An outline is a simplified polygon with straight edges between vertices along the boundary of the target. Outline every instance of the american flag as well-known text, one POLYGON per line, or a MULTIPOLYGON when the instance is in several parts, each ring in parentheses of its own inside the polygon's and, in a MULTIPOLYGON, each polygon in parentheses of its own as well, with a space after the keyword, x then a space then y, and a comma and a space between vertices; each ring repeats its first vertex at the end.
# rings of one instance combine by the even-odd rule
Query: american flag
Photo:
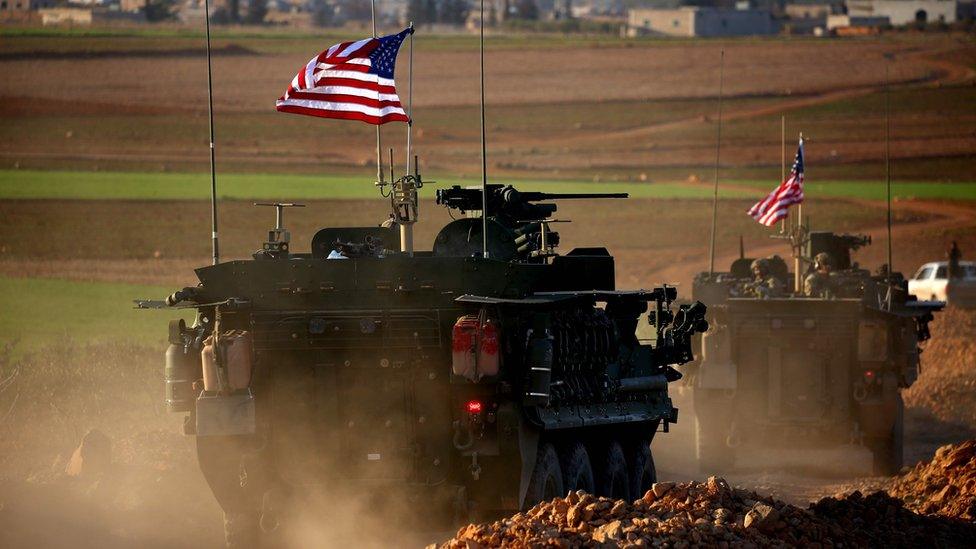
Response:
POLYGON ((800 203, 804 200, 803 185, 804 159, 803 161, 803 141, 801 137, 793 166, 788 177, 764 199, 754 205, 747 213, 764 226, 771 226, 787 216, 789 206, 800 203))
POLYGON ((297 74, 284 94, 276 103, 276 110, 283 112, 328 118, 358 120, 375 125, 396 121, 409 121, 397 94, 393 78, 397 53, 405 37, 414 31, 411 27, 397 34, 336 44, 310 60, 297 74))

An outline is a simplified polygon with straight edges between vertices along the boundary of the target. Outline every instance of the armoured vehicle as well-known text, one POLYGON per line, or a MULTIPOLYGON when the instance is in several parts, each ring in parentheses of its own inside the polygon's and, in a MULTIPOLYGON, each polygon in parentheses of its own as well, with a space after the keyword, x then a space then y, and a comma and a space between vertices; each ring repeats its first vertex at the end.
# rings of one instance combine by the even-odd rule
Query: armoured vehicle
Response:
POLYGON ((875 276, 851 260, 851 251, 870 243, 870 237, 826 232, 808 232, 801 228, 801 236, 793 239, 799 258, 810 265, 817 256, 832 258, 834 270, 828 276, 825 291, 814 297, 803 295, 801 281, 777 255, 765 260, 765 268, 784 290, 779 296, 756 289, 751 266, 757 265, 752 258, 739 257, 727 272, 698 274, 693 284, 693 297, 708 304, 710 331, 695 341, 701 352, 689 378, 696 412, 696 449, 703 472, 733 468, 745 450, 827 448, 853 443, 871 451, 874 472, 888 475, 902 468, 903 403, 900 391, 914 383, 919 371, 919 343, 929 338, 928 324, 941 302, 920 302, 907 293, 907 283, 900 273, 888 273, 885 266, 875 276))
POLYGON ((461 215, 441 229, 430 251, 390 250, 405 214, 382 227, 324 227, 313 236, 307 252, 294 253, 278 204, 278 223, 253 259, 229 261, 196 269, 199 285, 178 290, 166 300, 166 306, 197 309, 193 325, 177 320, 170 323, 165 375, 167 409, 186 415, 185 432, 195 436, 200 467, 224 513, 230 544, 277 527, 281 503, 310 490, 347 488, 362 493, 383 487, 421 504, 425 514, 435 507, 462 516, 472 511, 513 510, 577 489, 624 498, 643 493, 656 478, 649 442, 678 418, 667 385, 681 377, 674 367, 692 360, 692 336, 707 329, 703 304, 675 305, 676 289, 616 290, 613 258, 604 247, 576 248, 562 256, 556 250, 560 236, 550 226, 557 199, 623 198, 627 195, 548 194, 516 191, 512 186, 490 185, 484 190, 454 187, 437 190, 436 202, 461 215), (644 313, 653 327, 654 339, 641 341, 635 333, 644 313), (486 202, 488 217, 479 216, 486 202))

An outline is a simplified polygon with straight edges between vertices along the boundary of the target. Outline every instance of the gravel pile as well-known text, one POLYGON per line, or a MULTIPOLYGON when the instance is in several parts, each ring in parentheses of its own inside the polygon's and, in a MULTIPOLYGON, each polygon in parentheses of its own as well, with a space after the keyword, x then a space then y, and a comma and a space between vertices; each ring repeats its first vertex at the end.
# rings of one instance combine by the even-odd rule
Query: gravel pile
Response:
POLYGON ((887 491, 893 496, 901 498, 909 509, 924 514, 936 514, 976 522, 976 440, 970 440, 959 444, 944 446, 938 449, 931 461, 918 463, 913 470, 894 480, 887 491))
POLYGON ((918 380, 902 394, 907 407, 927 409, 939 420, 976 428, 976 340, 973 336, 976 331, 976 312, 950 307, 935 316, 935 320, 930 324, 932 339, 924 344, 924 351, 921 358, 922 367, 918 380))
POLYGON ((710 477, 706 482, 658 483, 641 498, 631 503, 578 492, 539 504, 527 511, 496 522, 462 527, 454 538, 441 545, 442 549, 493 547, 673 547, 707 546, 714 547, 802 546, 813 547, 917 546, 922 540, 929 544, 961 544, 976 539, 976 526, 942 517, 923 517, 905 509, 900 501, 880 492, 864 497, 858 492, 840 498, 825 498, 805 510, 754 492, 730 487, 723 478, 710 477))

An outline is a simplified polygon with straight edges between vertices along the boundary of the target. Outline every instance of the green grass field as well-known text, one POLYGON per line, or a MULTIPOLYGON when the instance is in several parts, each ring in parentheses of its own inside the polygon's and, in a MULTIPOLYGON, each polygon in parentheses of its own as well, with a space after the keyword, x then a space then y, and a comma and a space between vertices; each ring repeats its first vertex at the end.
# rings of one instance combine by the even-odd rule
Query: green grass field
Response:
POLYGON ((138 310, 133 308, 133 299, 142 298, 162 299, 172 288, 96 282, 80 282, 41 278, 20 278, 0 277, 0 300, 3 304, 0 320, 0 342, 16 342, 19 350, 30 350, 65 339, 92 342, 98 342, 115 340, 150 345, 162 345, 166 339, 168 320, 182 316, 188 320, 193 319, 190 311, 156 310, 138 310))
MULTIPOLYGON (((148 200, 205 199, 209 197, 209 178, 207 174, 191 173, 141 173, 7 170, 0 172, 0 199, 139 199, 148 200)), ((380 198, 369 177, 260 174, 227 174, 218 176, 218 195, 223 198, 244 199, 359 199, 380 198)), ((625 192, 636 198, 710 198, 712 193, 708 184, 660 183, 600 183, 573 181, 533 180, 515 180, 506 178, 498 182, 516 182, 525 190, 548 192, 625 192)), ((898 182, 892 184, 892 197, 959 200, 976 200, 976 183, 942 183, 898 182)), ((807 184, 808 197, 852 198, 882 200, 885 196, 885 186, 880 182, 851 182, 830 181, 807 184)), ((720 198, 747 198, 775 185, 776 181, 735 180, 720 183, 720 198), (756 188, 756 193, 743 187, 756 188)), ((429 187, 438 188, 451 184, 476 185, 479 181, 464 179, 429 186, 425 194, 433 194, 429 187)))
MULTIPOLYGON (((0 199, 209 199, 210 187, 209 174, 177 173, 139 173, 9 170, 0 172, 0 199)), ((381 198, 370 177, 261 174, 218 174, 218 195, 223 198, 246 199, 366 199, 381 198)), ((706 198, 712 195, 710 189, 705 186, 670 183, 639 184, 635 183, 599 183, 572 181, 530 180, 520 184, 523 189, 546 192, 628 192, 635 198, 706 198)), ((433 196, 432 188, 441 188, 452 184, 473 185, 480 183, 470 179, 454 179, 443 183, 427 186, 424 195, 433 196)), ((742 189, 731 189, 722 193, 726 196, 744 197, 750 194, 742 189)), ((506 177, 498 183, 515 181, 506 177)))

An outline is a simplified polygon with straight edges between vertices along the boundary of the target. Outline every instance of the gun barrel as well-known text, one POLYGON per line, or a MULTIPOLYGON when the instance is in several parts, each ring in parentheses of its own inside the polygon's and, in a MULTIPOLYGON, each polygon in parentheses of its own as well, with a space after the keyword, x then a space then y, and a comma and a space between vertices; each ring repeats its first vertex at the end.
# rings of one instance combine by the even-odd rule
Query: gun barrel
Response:
POLYGON ((624 199, 629 198, 629 193, 553 193, 531 192, 522 192, 521 195, 524 200, 528 201, 551 200, 576 199, 624 199))

